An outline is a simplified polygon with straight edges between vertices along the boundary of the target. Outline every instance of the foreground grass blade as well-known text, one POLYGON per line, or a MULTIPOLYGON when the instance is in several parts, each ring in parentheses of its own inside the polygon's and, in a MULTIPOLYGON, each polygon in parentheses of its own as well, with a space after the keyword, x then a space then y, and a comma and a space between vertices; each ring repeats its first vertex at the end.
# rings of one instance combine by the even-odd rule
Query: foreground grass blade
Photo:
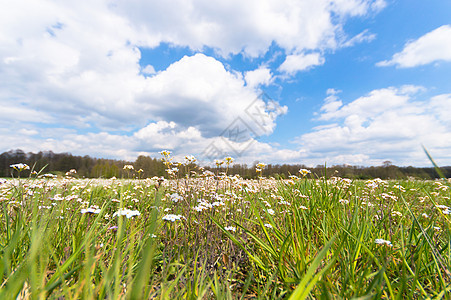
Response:
POLYGON ((326 256, 335 241, 336 237, 333 237, 323 248, 318 254, 312 262, 302 280, 298 285, 292 294, 290 295, 289 300, 295 300, 306 299, 311 291, 315 286, 318 281, 325 272, 332 266, 335 261, 335 258, 331 259, 319 272, 315 273, 320 266, 323 260, 326 256))

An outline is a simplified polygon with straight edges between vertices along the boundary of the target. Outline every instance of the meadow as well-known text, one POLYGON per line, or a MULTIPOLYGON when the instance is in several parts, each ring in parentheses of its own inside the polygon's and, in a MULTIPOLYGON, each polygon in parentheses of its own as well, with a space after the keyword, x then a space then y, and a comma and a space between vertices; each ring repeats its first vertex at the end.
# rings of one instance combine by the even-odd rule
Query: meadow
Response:
MULTIPOLYGON (((0 179, 0 285, 0 299, 341 299, 447 299, 451 297, 450 182, 446 180, 353 180, 337 177, 315 177, 303 168, 288 179, 263 178, 245 180, 227 172, 233 160, 229 158, 217 162, 216 173, 193 166, 194 158, 189 156, 184 163, 174 163, 169 152, 162 151, 169 178, 138 179, 140 172, 130 165, 124 167, 128 175, 120 179, 79 179, 73 169, 62 178, 40 170, 25 178, 19 178, 26 165, 12 165, 16 179, 0 179), (188 175, 182 178, 178 175, 182 170, 188 175)), ((259 163, 255 172, 260 175, 265 166, 259 163)))

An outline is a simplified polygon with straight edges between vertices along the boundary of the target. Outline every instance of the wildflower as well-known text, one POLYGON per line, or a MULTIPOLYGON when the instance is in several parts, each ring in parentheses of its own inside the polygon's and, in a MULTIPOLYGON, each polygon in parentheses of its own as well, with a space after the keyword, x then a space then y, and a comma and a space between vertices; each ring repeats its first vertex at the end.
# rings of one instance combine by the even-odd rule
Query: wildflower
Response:
POLYGON ((258 163, 256 166, 256 172, 258 173, 262 172, 262 171, 265 167, 266 165, 263 163, 258 163))
POLYGON ((402 213, 398 211, 392 211, 392 215, 393 217, 396 216, 402 217, 402 213))
POLYGON ((305 210, 309 209, 305 206, 301 205, 300 207, 299 205, 299 209, 305 210))
POLYGON ((349 200, 344 199, 340 199, 339 202, 340 203, 343 205, 349 204, 349 200))
POLYGON ((228 226, 224 228, 225 230, 230 231, 236 232, 236 227, 230 226, 228 226))
POLYGON ((391 247, 392 245, 392 243, 390 241, 382 239, 375 239, 375 243, 378 244, 386 244, 386 245, 391 247))
POLYGON ((448 206, 442 205, 436 205, 437 208, 445 210, 449 210, 450 208, 448 206))
POLYGON ((179 219, 185 218, 181 215, 168 214, 168 215, 163 216, 162 219, 163 220, 174 222, 177 220, 181 220, 179 219))
POLYGON ((271 206, 268 201, 264 200, 263 202, 265 205, 265 206, 270 208, 271 206))
POLYGON ((401 191, 401 192, 405 192, 406 191, 405 188, 400 185, 395 185, 392 187, 401 191))
POLYGON ((87 209, 81 209, 81 213, 83 214, 87 213, 92 214, 99 214, 101 210, 95 207, 91 207, 87 209))
POLYGON ((164 150, 158 153, 161 155, 164 156, 168 156, 172 153, 170 151, 164 150))
POLYGON ((123 169, 126 170, 134 170, 134 169, 133 165, 124 165, 123 169))
POLYGON ((194 210, 198 212, 200 212, 207 209, 207 208, 201 205, 200 205, 193 207, 194 210))
POLYGON ((119 226, 112 226, 108 228, 108 230, 117 231, 118 227, 119 226))
POLYGON ((214 175, 214 173, 208 170, 206 170, 203 172, 203 176, 208 177, 213 177, 214 175))
POLYGON ((234 159, 231 157, 225 157, 224 160, 228 166, 229 165, 232 163, 233 163, 234 159))
POLYGON ((224 202, 220 201, 216 201, 211 204, 213 206, 223 206, 226 204, 224 202))
POLYGON ((170 175, 174 175, 180 170, 176 167, 172 167, 174 168, 168 169, 165 171, 170 175))
POLYGON ((270 215, 274 215, 275 213, 276 212, 272 209, 267 209, 267 211, 270 215))
POLYGON ((113 217, 117 216, 121 216, 125 215, 128 219, 135 216, 139 216, 140 214, 140 212, 136 210, 124 209, 119 209, 118 211, 113 214, 113 217))
POLYGON ((429 217, 425 212, 424 214, 423 212, 422 217, 426 218, 430 218, 429 217))
POLYGON ((19 163, 17 164, 10 165, 10 167, 18 171, 21 171, 26 170, 31 168, 26 164, 20 163, 19 163))
POLYGON ((44 174, 38 177, 42 178, 57 178, 57 175, 52 174, 50 173, 46 173, 48 174, 44 174))
POLYGON ((271 224, 266 223, 266 224, 263 225, 266 227, 272 229, 273 228, 271 224))
POLYGON ((178 193, 173 193, 170 197, 171 201, 175 202, 176 203, 181 200, 183 200, 183 196, 182 198, 178 193))
POLYGON ((196 160, 196 158, 192 155, 188 155, 190 156, 185 156, 185 163, 188 164, 194 163, 196 160))
POLYGON ((218 168, 220 166, 225 162, 221 160, 216 160, 218 159, 214 160, 214 162, 218 168))
POLYGON ((307 174, 311 173, 311 171, 306 169, 300 169, 299 172, 302 176, 306 176, 307 174))

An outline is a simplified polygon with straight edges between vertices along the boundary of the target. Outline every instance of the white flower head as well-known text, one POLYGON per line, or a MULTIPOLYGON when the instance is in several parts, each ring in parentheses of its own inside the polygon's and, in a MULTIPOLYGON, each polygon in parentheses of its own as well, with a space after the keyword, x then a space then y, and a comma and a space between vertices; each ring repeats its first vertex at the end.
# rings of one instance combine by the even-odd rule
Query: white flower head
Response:
POLYGON ((124 209, 120 209, 112 215, 114 216, 112 217, 119 216, 126 216, 128 219, 133 217, 135 216, 139 216, 140 214, 140 212, 136 210, 124 209))
POLYGON ((197 160, 196 159, 193 155, 189 155, 185 156, 185 163, 188 164, 193 163, 197 160))
POLYGON ((170 221, 171 222, 175 222, 177 220, 182 220, 180 219, 185 218, 181 215, 169 214, 164 216, 163 215, 162 220, 170 221))
POLYGON ((232 226, 228 226, 224 228, 225 230, 230 231, 236 232, 236 227, 232 226))
POLYGON ((343 205, 349 204, 349 200, 345 199, 340 199, 339 202, 340 203, 343 205))
POLYGON ((311 173, 311 171, 306 169, 300 169, 299 172, 302 176, 306 176, 307 174, 311 173))
POLYGON ((390 241, 382 239, 375 239, 375 243, 378 244, 384 244, 391 247, 392 245, 392 243, 390 241))
POLYGON ((83 214, 87 213, 92 214, 99 214, 101 210, 97 208, 93 207, 92 207, 85 209, 81 209, 81 213, 83 214))
POLYGON ((176 203, 181 200, 183 200, 183 197, 181 196, 177 193, 174 193, 170 195, 171 202, 172 201, 176 203))
POLYGON ((27 164, 19 163, 17 164, 10 165, 10 167, 18 171, 22 171, 27 169, 31 169, 30 168, 27 164))

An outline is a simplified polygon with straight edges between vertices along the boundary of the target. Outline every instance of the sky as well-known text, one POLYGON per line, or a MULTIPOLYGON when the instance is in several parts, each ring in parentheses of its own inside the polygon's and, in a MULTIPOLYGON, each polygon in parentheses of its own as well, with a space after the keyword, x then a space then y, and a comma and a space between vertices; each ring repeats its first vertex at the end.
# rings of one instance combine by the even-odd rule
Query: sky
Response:
POLYGON ((270 164, 339 165, 380 166, 387 160, 398 166, 431 166, 422 146, 426 147, 439 166, 451 165, 451 1, 437 0, 286 0, 128 0, 57 1, 34 0, 0 1, 0 152, 18 148, 27 152, 50 151, 134 161, 140 154, 158 157, 161 150, 170 150, 177 160, 192 154, 205 164, 230 155, 236 162, 251 164, 257 161, 270 164))

